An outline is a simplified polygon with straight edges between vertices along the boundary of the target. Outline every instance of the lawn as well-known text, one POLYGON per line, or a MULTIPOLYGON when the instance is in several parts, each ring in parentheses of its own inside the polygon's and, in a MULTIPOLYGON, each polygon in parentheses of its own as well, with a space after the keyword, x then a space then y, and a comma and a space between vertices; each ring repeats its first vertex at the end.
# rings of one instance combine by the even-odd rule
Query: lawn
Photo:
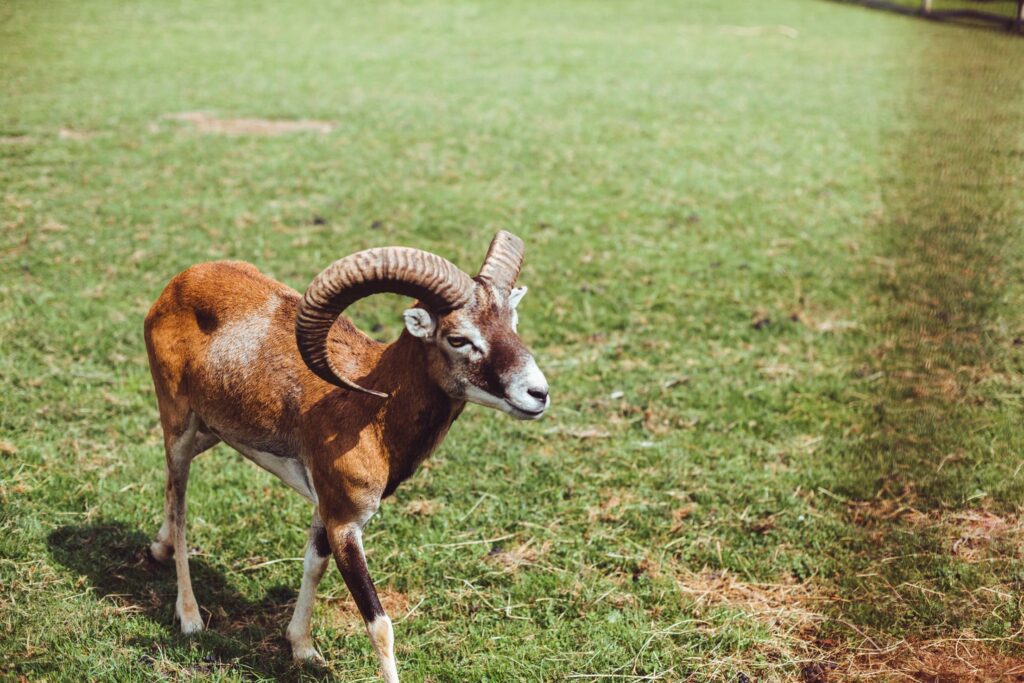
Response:
MULTIPOLYGON (((365 533, 369 565, 395 624, 399 671, 407 681, 631 680, 701 681, 990 680, 1024 671, 1024 425, 1020 387, 1024 368, 1024 80, 1024 39, 815 0, 524 3, 18 2, 0 4, 0 378, 0 680, 376 679, 376 659, 339 574, 332 566, 319 591, 313 634, 330 665, 326 673, 294 668, 283 633, 298 589, 309 510, 297 494, 222 445, 195 461, 189 494, 193 582, 208 630, 187 640, 174 625, 174 571, 149 565, 143 554, 162 517, 164 455, 142 336, 142 318, 169 278, 193 263, 224 257, 249 261, 300 291, 331 260, 371 245, 402 244, 436 251, 472 272, 497 228, 512 230, 527 244, 520 331, 550 380, 553 408, 540 423, 522 423, 471 405, 433 458, 384 505, 365 533)), ((378 296, 351 309, 357 324, 383 339, 398 336, 403 300, 378 296)))

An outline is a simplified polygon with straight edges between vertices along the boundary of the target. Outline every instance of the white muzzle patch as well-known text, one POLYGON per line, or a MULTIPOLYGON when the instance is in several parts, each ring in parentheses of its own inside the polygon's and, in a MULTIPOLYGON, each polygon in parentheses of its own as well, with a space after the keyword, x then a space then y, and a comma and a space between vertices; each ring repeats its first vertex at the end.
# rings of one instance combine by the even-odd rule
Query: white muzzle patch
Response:
POLYGON ((521 366, 511 380, 506 383, 506 395, 502 397, 495 396, 473 385, 466 386, 465 398, 472 402, 499 410, 521 420, 532 420, 540 418, 551 404, 548 392, 548 383, 531 355, 521 366))

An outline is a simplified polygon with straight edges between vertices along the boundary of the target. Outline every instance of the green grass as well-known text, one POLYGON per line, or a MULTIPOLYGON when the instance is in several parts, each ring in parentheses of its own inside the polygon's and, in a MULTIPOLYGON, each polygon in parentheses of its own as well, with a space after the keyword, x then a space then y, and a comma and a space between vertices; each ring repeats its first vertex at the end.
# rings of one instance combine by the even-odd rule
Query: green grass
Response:
MULTIPOLYGON (((149 568, 142 554, 161 520, 163 453, 142 338, 142 317, 169 278, 192 263, 217 258, 246 259, 299 290, 332 259, 371 245, 406 244, 437 251, 472 271, 496 228, 510 228, 528 243, 521 331, 553 385, 551 416, 529 425, 471 406, 430 463, 396 493, 366 530, 369 564, 396 622, 398 669, 408 681, 673 680, 830 680, 964 674, 963 660, 988 677, 1019 664, 1024 424, 1021 419, 1024 316, 1021 195, 1024 143, 1020 39, 826 2, 707 0, 682 3, 217 3, 8 3, 0 7, 0 187, 0 678, 80 680, 297 678, 283 634, 299 582, 308 508, 296 495, 222 446, 196 461, 189 493, 194 584, 210 630, 189 641, 174 628, 174 571, 149 568), (273 136, 206 135, 167 115, 190 110, 222 117, 329 120, 334 131, 273 136)), ((333 567, 321 587, 313 633, 339 681, 373 680, 376 661, 342 581, 333 567)), ((353 308, 357 323, 381 336, 398 335, 402 301, 382 296, 353 308)))

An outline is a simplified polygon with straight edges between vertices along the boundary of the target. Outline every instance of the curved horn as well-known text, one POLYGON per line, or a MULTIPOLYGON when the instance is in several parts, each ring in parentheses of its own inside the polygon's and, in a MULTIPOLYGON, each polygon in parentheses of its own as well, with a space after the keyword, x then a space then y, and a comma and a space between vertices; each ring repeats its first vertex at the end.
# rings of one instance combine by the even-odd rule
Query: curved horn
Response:
POLYGON ((524 252, 524 243, 520 238, 506 231, 502 230, 497 233, 492 240, 478 276, 486 279, 499 289, 507 293, 515 283, 522 265, 524 252))
POLYGON ((444 258, 418 249, 399 247, 385 247, 365 250, 337 260, 320 273, 307 288, 298 309, 296 321, 296 337, 300 353, 307 366, 322 379, 337 386, 381 397, 388 397, 385 393, 362 388, 333 366, 327 350, 327 339, 330 328, 345 309, 357 300, 376 293, 394 293, 420 299, 434 312, 443 312, 465 305, 475 284, 469 276, 444 258))

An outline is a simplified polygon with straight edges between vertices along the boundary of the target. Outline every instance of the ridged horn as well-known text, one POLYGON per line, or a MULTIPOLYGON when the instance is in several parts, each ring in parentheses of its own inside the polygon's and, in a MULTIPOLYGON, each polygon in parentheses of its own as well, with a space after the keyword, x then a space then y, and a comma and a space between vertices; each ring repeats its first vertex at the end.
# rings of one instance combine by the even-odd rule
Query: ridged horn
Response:
POLYGON ((437 255, 417 249, 402 247, 383 247, 364 250, 337 260, 318 275, 307 288, 298 309, 296 321, 296 336, 299 350, 305 363, 317 376, 334 385, 380 397, 388 397, 385 393, 364 388, 355 383, 333 366, 327 348, 327 338, 331 327, 344 310, 355 301, 376 293, 394 293, 422 300, 434 313, 441 313, 463 306, 470 298, 475 284, 471 278, 452 263, 437 255))
POLYGON ((485 278, 500 290, 506 293, 513 287, 521 269, 524 255, 524 243, 520 238, 506 231, 502 230, 497 233, 492 240, 483 263, 478 274, 479 278, 485 278))

